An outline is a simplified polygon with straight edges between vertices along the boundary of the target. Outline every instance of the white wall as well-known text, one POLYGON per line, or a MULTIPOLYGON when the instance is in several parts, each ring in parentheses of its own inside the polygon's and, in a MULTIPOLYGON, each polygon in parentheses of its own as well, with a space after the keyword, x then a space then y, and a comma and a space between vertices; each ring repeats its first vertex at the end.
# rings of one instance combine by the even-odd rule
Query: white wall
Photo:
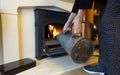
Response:
MULTIPOLYGON (((4 13, 17 13, 17 9, 20 7, 30 7, 43 6, 57 6, 66 10, 71 10, 71 8, 73 3, 66 2, 59 0, 1 0, 1 12, 4 13)), ((69 0, 72 1, 74 0, 69 0)))
POLYGON ((21 60, 23 58, 30 58, 35 59, 35 34, 34 19, 34 14, 33 9, 19 9, 18 12, 19 12, 18 17, 18 19, 19 23, 18 21, 19 25, 18 23, 19 27, 19 32, 20 30, 19 35, 19 42, 20 52, 20 56, 21 60))
POLYGON ((1 17, 1 13, 0 15, 0 65, 3 64, 3 49, 2 44, 3 46, 2 41, 2 28, 1 17))
POLYGON ((2 24, 2 30, 3 44, 3 51, 4 55, 3 53, 4 57, 4 63, 11 62, 15 60, 18 60, 19 59, 19 55, 18 50, 19 50, 18 43, 18 27, 17 18, 16 14, 1 14, 2 24))
POLYGON ((1 0, 0 1, 0 13, 1 11, 1 7, 2 9, 1 4, 1 0))
POLYGON ((1 13, 17 13, 17 9, 19 4, 18 5, 18 0, 1 0, 1 5, 0 3, 1 7, 1 13))

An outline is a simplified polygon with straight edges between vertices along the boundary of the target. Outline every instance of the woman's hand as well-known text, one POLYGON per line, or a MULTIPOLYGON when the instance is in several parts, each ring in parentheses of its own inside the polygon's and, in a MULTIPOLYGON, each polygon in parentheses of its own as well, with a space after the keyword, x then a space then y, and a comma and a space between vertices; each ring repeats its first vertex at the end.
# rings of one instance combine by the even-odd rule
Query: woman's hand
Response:
POLYGON ((81 34, 82 30, 82 24, 83 18, 85 15, 86 10, 80 9, 79 10, 78 12, 76 16, 76 13, 71 13, 69 17, 67 22, 65 24, 63 28, 63 32, 65 32, 69 30, 71 30, 71 26, 74 19, 73 27, 74 25, 74 33, 77 34, 81 34))
POLYGON ((79 9, 78 13, 74 20, 74 33, 77 34, 81 34, 82 30, 82 22, 85 15, 85 11, 87 10, 79 9))
POLYGON ((76 34, 81 34, 82 30, 82 17, 81 17, 78 15, 77 15, 74 20, 74 25, 73 26, 75 35, 76 34))
POLYGON ((68 19, 63 28, 63 32, 65 32, 72 29, 71 28, 71 27, 74 17, 75 19, 76 13, 71 13, 68 19))
POLYGON ((63 32, 70 31, 71 31, 71 27, 72 23, 66 22, 65 26, 63 28, 63 32))

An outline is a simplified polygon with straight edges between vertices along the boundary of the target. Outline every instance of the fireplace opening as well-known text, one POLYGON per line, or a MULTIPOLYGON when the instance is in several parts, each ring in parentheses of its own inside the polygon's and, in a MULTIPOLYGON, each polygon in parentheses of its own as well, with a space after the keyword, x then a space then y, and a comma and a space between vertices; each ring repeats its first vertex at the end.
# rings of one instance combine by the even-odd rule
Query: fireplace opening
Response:
POLYGON ((45 55, 49 56, 53 56, 61 54, 64 54, 62 53, 66 54, 66 53, 59 43, 56 39, 55 37, 60 33, 61 33, 64 25, 58 24, 49 24, 45 26, 44 29, 44 39, 45 51, 45 55))
POLYGON ((55 36, 60 33, 62 32, 63 27, 67 20, 70 14, 69 12, 59 8, 56 7, 54 8, 58 8, 56 9, 60 11, 53 10, 43 9, 36 9, 34 10, 35 16, 35 55, 38 60, 42 59, 45 56, 56 56, 66 54, 66 51, 64 50, 56 39, 55 36))
POLYGON ((52 40, 54 40, 56 35, 57 35, 62 32, 63 26, 63 25, 52 24, 48 24, 50 25, 45 26, 45 40, 49 40, 47 41, 52 40))

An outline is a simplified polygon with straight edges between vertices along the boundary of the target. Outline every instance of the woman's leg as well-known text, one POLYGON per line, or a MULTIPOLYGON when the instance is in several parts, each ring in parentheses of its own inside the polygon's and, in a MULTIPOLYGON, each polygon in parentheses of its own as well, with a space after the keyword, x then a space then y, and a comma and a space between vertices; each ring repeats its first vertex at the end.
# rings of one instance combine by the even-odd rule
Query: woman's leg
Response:
POLYGON ((98 31, 99 39, 100 51, 99 64, 103 66, 108 75, 120 75, 120 58, 119 60, 120 54, 120 46, 119 48, 120 44, 120 1, 118 0, 108 0, 107 5, 104 12, 101 20, 98 25, 98 31))

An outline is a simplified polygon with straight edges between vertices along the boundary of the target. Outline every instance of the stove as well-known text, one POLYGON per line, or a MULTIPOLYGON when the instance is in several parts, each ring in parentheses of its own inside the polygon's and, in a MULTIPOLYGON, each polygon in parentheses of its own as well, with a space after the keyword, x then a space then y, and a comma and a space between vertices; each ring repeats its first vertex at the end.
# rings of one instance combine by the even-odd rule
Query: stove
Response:
POLYGON ((64 50, 56 39, 55 36, 62 32, 63 27, 67 20, 70 14, 69 12, 64 10, 65 11, 59 11, 44 9, 36 9, 34 10, 35 16, 35 55, 38 60, 43 59, 41 58, 48 56, 46 57, 51 56, 55 56, 59 55, 66 54, 66 51, 64 50))

